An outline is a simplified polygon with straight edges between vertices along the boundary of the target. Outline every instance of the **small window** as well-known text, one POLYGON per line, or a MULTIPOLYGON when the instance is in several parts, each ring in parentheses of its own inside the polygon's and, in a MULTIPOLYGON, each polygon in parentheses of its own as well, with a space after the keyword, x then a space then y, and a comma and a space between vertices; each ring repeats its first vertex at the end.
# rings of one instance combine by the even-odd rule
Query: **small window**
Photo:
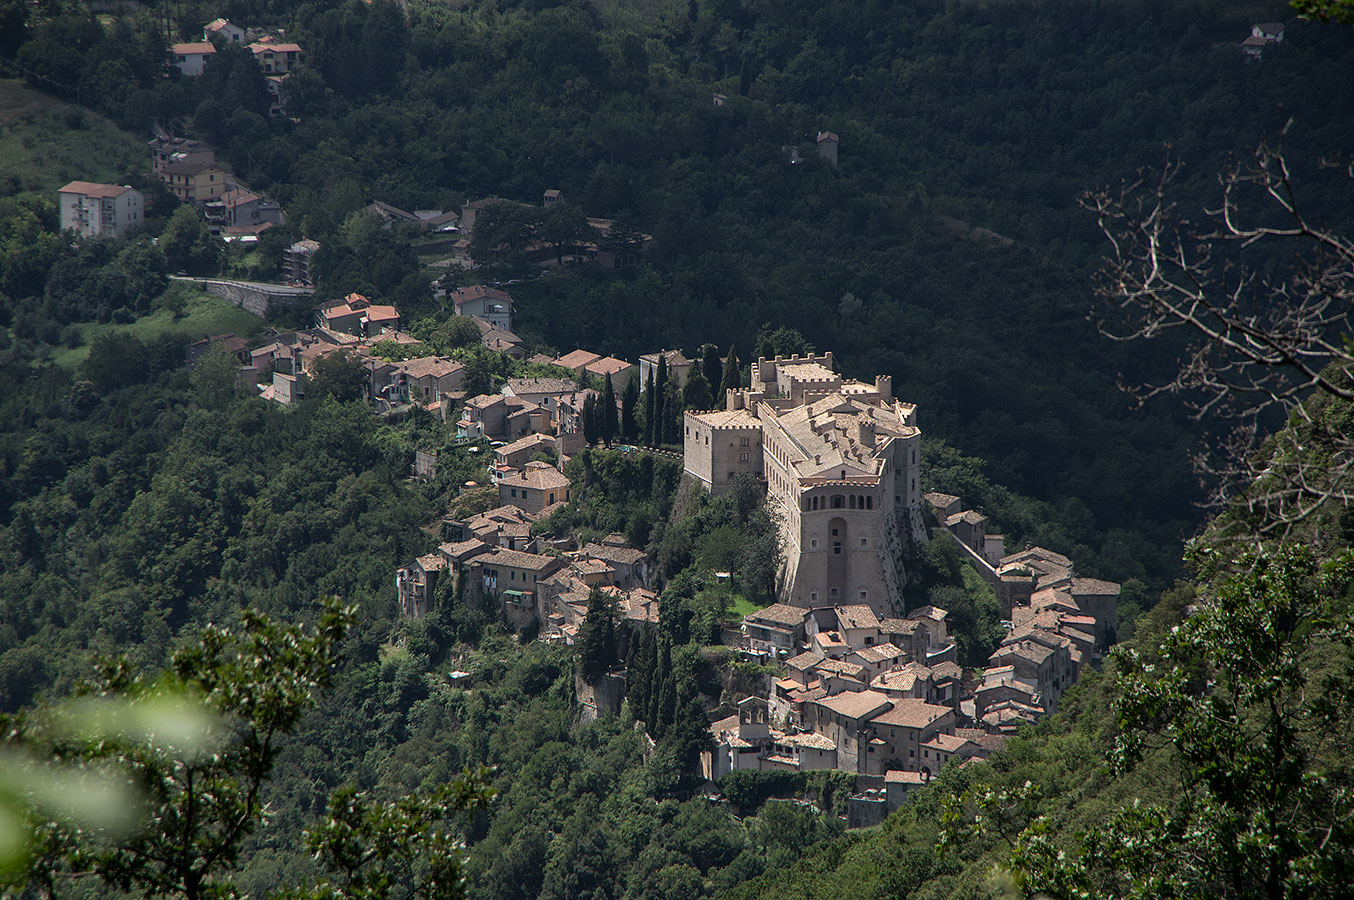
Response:
POLYGON ((834 527, 831 531, 832 536, 836 537, 839 533, 838 529, 834 527))
MULTIPOLYGON (((861 600, 867 600, 867 590, 860 590, 859 595, 861 600)), ((865 642, 867 645, 872 643, 873 638, 869 637, 866 637, 865 642)))
POLYGON ((816 602, 818 599, 818 592, 813 590, 810 594, 810 598, 811 602, 816 602))
POLYGON ((867 539, 865 538, 861 538, 860 541, 860 546, 863 548, 867 547, 867 539))
POLYGON ((818 550, 818 540, 815 538, 810 540, 810 550, 818 550))
POLYGON ((740 452, 740 461, 745 462, 749 460, 749 452, 740 452))
POLYGON ((838 596, 838 588, 833 586, 830 590, 830 597, 834 597, 834 598, 838 596))
MULTIPOLYGON (((871 646, 873 643, 873 637, 865 636, 864 642, 866 646, 871 646)), ((866 594, 865 590, 860 592, 860 597, 862 600, 866 599, 866 594)))
POLYGON ((838 541, 833 543, 833 555, 841 555, 842 551, 842 546, 840 541, 838 541))

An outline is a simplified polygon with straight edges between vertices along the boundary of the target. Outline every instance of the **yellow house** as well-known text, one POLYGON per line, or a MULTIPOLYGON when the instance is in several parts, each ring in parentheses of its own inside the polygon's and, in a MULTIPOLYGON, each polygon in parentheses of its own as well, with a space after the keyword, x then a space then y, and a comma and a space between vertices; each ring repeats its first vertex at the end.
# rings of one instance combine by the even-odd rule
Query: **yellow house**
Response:
POLYGON ((226 192, 225 171, 214 162, 199 161, 195 162, 172 162, 161 167, 159 173, 170 189, 180 200, 197 204, 220 198, 226 192))

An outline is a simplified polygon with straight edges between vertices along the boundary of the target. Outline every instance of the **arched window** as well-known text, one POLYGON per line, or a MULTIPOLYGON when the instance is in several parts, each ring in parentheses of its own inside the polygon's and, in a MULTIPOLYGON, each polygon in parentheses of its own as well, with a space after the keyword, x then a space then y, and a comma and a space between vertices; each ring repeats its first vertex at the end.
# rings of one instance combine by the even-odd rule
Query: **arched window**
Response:
POLYGON ((854 509, 856 508, 856 495, 850 495, 848 504, 849 508, 854 509))
POLYGON ((832 498, 832 508, 842 508, 844 505, 844 499, 842 495, 834 495, 832 498))
POLYGON ((873 509, 873 500, 872 496, 866 497, 867 509, 873 509))

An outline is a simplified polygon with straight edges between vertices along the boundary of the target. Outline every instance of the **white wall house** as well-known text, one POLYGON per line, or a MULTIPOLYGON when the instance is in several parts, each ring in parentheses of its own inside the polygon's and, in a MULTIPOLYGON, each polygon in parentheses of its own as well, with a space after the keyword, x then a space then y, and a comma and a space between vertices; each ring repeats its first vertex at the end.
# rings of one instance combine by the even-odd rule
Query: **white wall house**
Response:
POLYGON ((63 230, 73 230, 82 236, 115 238, 125 236, 128 231, 141 225, 144 220, 144 197, 140 192, 126 185, 115 185, 73 181, 59 190, 59 203, 60 225, 63 230))

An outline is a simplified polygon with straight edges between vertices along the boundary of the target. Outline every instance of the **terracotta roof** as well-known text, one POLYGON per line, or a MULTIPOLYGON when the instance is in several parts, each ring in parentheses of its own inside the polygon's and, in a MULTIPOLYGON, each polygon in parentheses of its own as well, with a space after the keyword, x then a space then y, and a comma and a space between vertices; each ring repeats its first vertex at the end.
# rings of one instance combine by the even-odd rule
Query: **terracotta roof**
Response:
POLYGON ((951 708, 930 704, 923 700, 911 698, 892 700, 892 708, 875 715, 871 719, 872 724, 917 728, 925 728, 952 712, 951 708))
POLYGON ((629 565, 634 565, 646 559, 643 551, 627 547, 620 547, 595 543, 586 544, 581 552, 587 555, 614 563, 619 563, 629 565))
POLYGON ((906 617, 911 620, 919 620, 924 618, 936 621, 943 621, 949 613, 945 610, 931 605, 927 605, 914 610, 908 613, 906 617))
POLYGON ((813 701, 820 706, 845 717, 853 719, 867 719, 892 705, 890 699, 882 693, 867 690, 858 692, 845 692, 813 701))
POLYGON ((171 52, 176 55, 210 55, 216 52, 215 46, 209 42, 194 42, 192 43, 176 43, 171 45, 171 52))
POLYGON ((585 365, 585 370, 593 374, 605 377, 610 376, 633 366, 634 365, 624 360, 605 356, 585 365))
POLYGON ((837 606, 836 613, 839 625, 842 629, 867 628, 878 628, 880 624, 879 619, 871 607, 862 605, 837 606))
POLYGON ((885 773, 885 780, 886 784, 924 785, 927 781, 926 777, 921 771, 887 770, 885 773))
POLYGON ((456 307, 478 299, 490 299, 507 303, 510 307, 514 301, 508 293, 499 289, 480 284, 460 288, 452 292, 451 298, 456 307))
POLYGON ((810 669, 820 660, 824 658, 821 654, 813 652, 804 652, 786 660, 784 664, 789 668, 804 671, 810 669))
POLYGON ((569 479, 553 466, 547 463, 537 462, 529 462, 522 470, 506 478, 500 480, 500 487, 523 486, 539 490, 547 490, 567 488, 570 484, 569 479))
POLYGON ((497 565, 533 571, 551 571, 563 565, 563 561, 559 558, 534 554, 502 548, 492 548, 489 552, 476 558, 477 564, 493 566, 497 565))
POLYGON ((757 622, 763 622, 786 626, 797 627, 803 623, 807 614, 807 610, 785 604, 777 603, 744 616, 744 621, 757 622))
POLYGON ((968 510, 951 515, 946 520, 946 526, 953 526, 962 522, 974 525, 980 524, 986 522, 987 518, 981 514, 973 510, 968 510))
POLYGON ((1079 595, 1118 595, 1122 587, 1117 583, 1091 578, 1076 577, 1072 579, 1071 592, 1074 596, 1079 595))
POLYGON ((555 363, 566 368, 575 369, 584 367, 602 358, 600 355, 582 349, 578 349, 556 359, 555 363))
POLYGON ((573 393, 577 388, 576 384, 568 379, 543 377, 541 378, 528 378, 508 379, 505 387, 515 395, 532 394, 566 394, 573 393))
POLYGON ((416 378, 431 376, 439 378, 454 374, 465 369, 462 364, 450 358, 444 357, 424 357, 405 361, 399 365, 408 376, 416 378))
POLYGON ((869 663, 878 663, 908 655, 892 643, 884 643, 853 651, 854 655, 869 663))
POLYGON ((115 198, 132 189, 130 186, 95 183, 80 181, 73 181, 59 189, 58 193, 73 193, 100 199, 108 199, 115 198))
POLYGON ((814 670, 827 673, 833 673, 841 676, 863 681, 866 671, 865 667, 859 664, 847 662, 829 657, 823 657, 813 666, 814 670))
POLYGON ((836 750, 836 745, 831 739, 813 732, 804 732, 795 734, 787 734, 776 737, 776 742, 803 748, 822 750, 836 750))

